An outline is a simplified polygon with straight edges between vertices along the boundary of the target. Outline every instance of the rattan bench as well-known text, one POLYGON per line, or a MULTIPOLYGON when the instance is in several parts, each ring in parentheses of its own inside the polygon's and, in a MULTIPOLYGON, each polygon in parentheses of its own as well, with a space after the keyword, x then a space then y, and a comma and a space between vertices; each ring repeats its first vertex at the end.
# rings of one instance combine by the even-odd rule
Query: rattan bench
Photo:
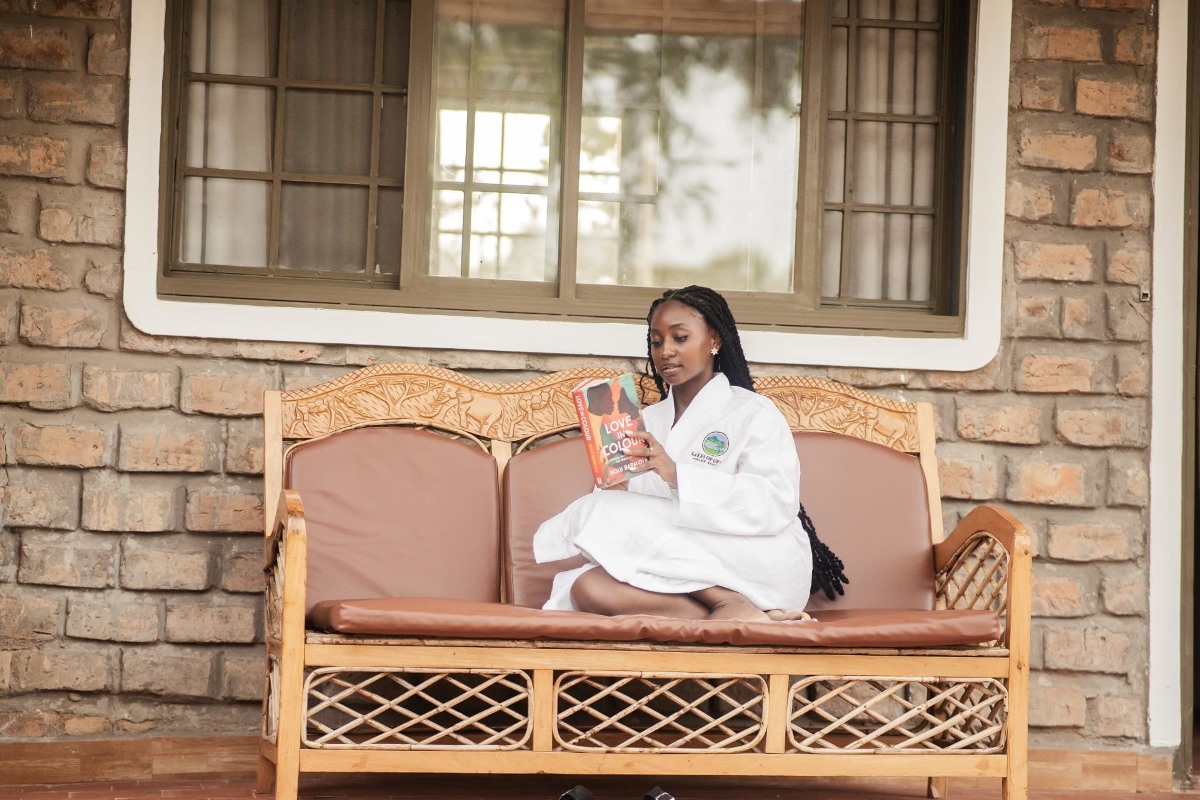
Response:
POLYGON ((569 390, 585 378, 614 374, 611 370, 578 368, 515 384, 493 384, 432 366, 367 367, 313 388, 265 395, 265 433, 267 665, 258 788, 292 800, 303 772, 634 774, 752 776, 924 776, 935 794, 949 777, 1002 778, 1007 800, 1025 799, 1031 568, 1030 540, 1023 526, 1001 508, 977 507, 944 537, 937 477, 932 406, 873 395, 842 384, 801 377, 770 377, 757 383, 789 419, 803 466, 801 496, 825 539, 845 559, 851 584, 837 603, 814 599, 817 624, 702 622, 540 611, 552 574, 568 564, 535 565, 530 540, 539 523, 591 488, 585 453, 577 437, 569 390))

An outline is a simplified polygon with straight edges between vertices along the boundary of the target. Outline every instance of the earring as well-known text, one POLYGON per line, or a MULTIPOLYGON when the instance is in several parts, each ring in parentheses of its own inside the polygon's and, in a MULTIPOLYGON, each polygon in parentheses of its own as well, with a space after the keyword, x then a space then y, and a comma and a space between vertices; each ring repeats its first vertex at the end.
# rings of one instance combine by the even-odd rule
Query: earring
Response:
POLYGON ((710 354, 714 356, 718 355, 719 351, 719 347, 715 346, 710 350, 710 354))

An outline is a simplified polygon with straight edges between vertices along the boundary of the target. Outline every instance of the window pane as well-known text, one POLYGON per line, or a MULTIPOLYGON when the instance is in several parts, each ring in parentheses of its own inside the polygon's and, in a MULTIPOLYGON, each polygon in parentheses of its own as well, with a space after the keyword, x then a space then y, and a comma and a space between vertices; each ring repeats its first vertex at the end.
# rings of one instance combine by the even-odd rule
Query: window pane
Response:
POLYGON ((861 299, 924 300, 930 296, 930 277, 932 245, 932 217, 925 215, 868 213, 854 213, 852 217, 849 260, 850 296, 861 299))
POLYGON ((824 214, 821 245, 822 259, 821 286, 821 297, 834 298, 840 296, 840 287, 842 252, 842 233, 843 213, 831 211, 824 214))
POLYGON ((370 163, 371 94, 292 90, 285 93, 285 108, 283 168, 291 172, 356 175, 368 175, 370 163))
POLYGON ((410 30, 411 26, 411 2, 407 0, 388 0, 385 10, 385 22, 383 64, 383 79, 384 83, 407 87, 408 79, 410 30))
POLYGON ((275 75, 277 57, 277 3, 270 0, 192 0, 188 9, 189 41, 188 63, 192 72, 259 77, 270 77, 275 75))
POLYGON ((191 263, 254 267, 265 267, 267 263, 270 184, 263 181, 249 181, 218 178, 189 177, 185 179, 182 189, 182 210, 179 260, 191 263))
POLYGON ((564 0, 532 0, 520 4, 444 2, 438 4, 435 39, 434 192, 429 270, 431 275, 546 281, 557 277, 557 221, 552 218, 558 207, 558 174, 565 10, 564 0), (468 208, 462 204, 466 196, 472 197, 468 208))
POLYGON ((672 7, 670 14, 623 0, 597 0, 586 5, 584 56, 583 111, 580 145, 580 193, 577 280, 582 283, 665 286, 699 282, 719 288, 783 292, 792 289, 798 159, 802 4, 786 2, 734 2, 672 7))
POLYGON ((342 272, 363 272, 365 263, 368 202, 368 193, 366 187, 290 183, 284 183, 282 188, 280 223, 279 263, 281 267, 342 272), (315 224, 319 220, 336 221, 336 224, 315 224))
POLYGON ((403 190, 380 188, 378 198, 376 237, 377 256, 376 262, 378 274, 398 274, 400 265, 402 230, 403 190))
POLYGON ((291 0, 290 5, 287 71, 288 77, 305 80, 369 83, 373 80, 375 43, 375 0, 339 0, 333 3, 326 0, 291 0))
POLYGON ((406 98, 398 95, 384 95, 381 120, 379 166, 379 173, 382 177, 402 179, 404 174, 406 139, 407 107, 406 98))
POLYGON ((202 83, 196 82, 188 86, 187 117, 187 149, 184 163, 190 167, 263 171, 270 170, 273 142, 274 90, 262 87, 202 83))

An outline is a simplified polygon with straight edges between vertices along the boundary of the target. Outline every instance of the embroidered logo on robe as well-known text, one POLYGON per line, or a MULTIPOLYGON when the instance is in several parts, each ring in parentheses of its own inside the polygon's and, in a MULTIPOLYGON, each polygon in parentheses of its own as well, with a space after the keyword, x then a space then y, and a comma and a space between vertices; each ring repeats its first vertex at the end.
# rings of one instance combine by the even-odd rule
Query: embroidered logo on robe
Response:
POLYGON ((704 452, 712 456, 718 457, 724 454, 729 448, 729 437, 723 432, 715 431, 707 434, 702 443, 702 448, 704 452))

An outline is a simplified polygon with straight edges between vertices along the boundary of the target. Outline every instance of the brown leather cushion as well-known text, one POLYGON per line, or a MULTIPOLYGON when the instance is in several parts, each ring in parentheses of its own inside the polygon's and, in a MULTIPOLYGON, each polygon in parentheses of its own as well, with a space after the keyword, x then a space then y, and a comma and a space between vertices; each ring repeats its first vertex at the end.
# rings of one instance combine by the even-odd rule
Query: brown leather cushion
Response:
POLYGON ((297 446, 288 454, 284 485, 301 493, 308 537, 307 609, 324 600, 351 597, 443 597, 482 601, 499 601, 499 505, 496 464, 492 456, 471 445, 423 430, 382 427, 357 429, 297 446))
MULTIPOLYGON (((917 458, 882 446, 839 434, 804 432, 793 434, 802 467, 800 495, 822 538, 845 563, 849 582, 845 595, 830 603, 819 593, 810 599, 810 610, 870 608, 933 609, 934 595, 930 518, 924 478, 917 458)), ((572 438, 518 454, 508 463, 504 496, 507 519, 506 564, 510 603, 538 609, 547 599, 554 573, 583 563, 581 558, 538 566, 532 556, 532 537, 539 524, 591 489, 590 473, 581 439, 572 438)))
POLYGON ((818 614, 825 609, 933 609, 935 598, 929 504, 924 477, 917 458, 884 446, 833 433, 803 432, 793 434, 802 468, 800 495, 821 539, 843 560, 849 581, 844 596, 830 602, 819 592, 811 597, 808 608, 818 614))
POLYGON ((506 468, 503 495, 506 526, 506 561, 507 601, 522 607, 540 608, 549 596, 554 574, 581 565, 586 562, 581 555, 561 561, 537 564, 533 555, 532 540, 537 528, 576 499, 590 492, 594 486, 582 437, 572 437, 519 453, 510 460, 506 468))
POLYGON ((900 648, 977 644, 999 640, 1001 633, 997 614, 987 611, 964 611, 830 610, 821 613, 818 622, 758 622, 702 621, 635 615, 608 617, 580 612, 544 611, 503 604, 424 598, 401 598, 330 601, 316 605, 310 619, 321 629, 349 634, 498 639, 541 639, 620 642, 631 641, 749 645, 775 645, 900 648))

